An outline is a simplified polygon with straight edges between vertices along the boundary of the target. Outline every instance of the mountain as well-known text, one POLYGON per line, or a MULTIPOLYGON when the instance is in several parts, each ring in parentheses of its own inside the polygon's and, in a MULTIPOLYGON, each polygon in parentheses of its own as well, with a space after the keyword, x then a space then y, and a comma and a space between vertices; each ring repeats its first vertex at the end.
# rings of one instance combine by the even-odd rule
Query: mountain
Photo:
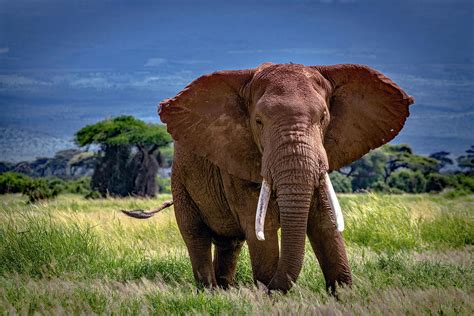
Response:
POLYGON ((24 174, 30 177, 58 177, 64 179, 78 178, 84 176, 91 176, 97 162, 97 157, 94 152, 88 151, 82 151, 74 148, 59 151, 52 157, 44 157, 38 158, 32 161, 23 161, 15 164, 15 163, 0 161, 0 173, 9 171, 24 174))

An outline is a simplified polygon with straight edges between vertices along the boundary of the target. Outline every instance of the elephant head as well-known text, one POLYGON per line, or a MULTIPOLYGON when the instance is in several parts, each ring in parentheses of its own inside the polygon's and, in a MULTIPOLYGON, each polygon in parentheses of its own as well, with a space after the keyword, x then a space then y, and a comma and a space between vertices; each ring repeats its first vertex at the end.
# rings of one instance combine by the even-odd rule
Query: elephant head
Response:
MULTIPOLYGON (((235 71, 221 71, 202 76, 191 83, 175 97, 161 102, 159 115, 175 140, 195 153, 206 158, 227 172, 242 179, 262 184, 256 222, 263 224, 264 214, 271 190, 275 194, 280 213, 281 235, 281 251, 277 270, 268 287, 272 289, 288 290, 299 275, 303 261, 308 214, 312 200, 322 191, 329 195, 331 190, 328 172, 342 167, 394 138, 402 128, 409 113, 408 106, 414 102, 402 89, 382 74, 366 66, 346 64, 330 66, 307 66, 295 64, 276 64, 266 63, 254 69, 235 71)), ((257 227, 258 239, 263 239, 263 227, 257 227)))

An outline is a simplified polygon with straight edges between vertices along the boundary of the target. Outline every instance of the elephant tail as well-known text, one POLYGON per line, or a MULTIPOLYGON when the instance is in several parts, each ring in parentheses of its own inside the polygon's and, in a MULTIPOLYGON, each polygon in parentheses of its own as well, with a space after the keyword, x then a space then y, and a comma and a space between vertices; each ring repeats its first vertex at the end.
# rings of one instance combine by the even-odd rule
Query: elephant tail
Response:
POLYGON ((162 205, 157 208, 150 211, 145 211, 140 209, 132 210, 120 210, 126 215, 134 218, 141 219, 147 219, 153 216, 157 213, 173 205, 175 203, 171 200, 167 201, 165 201, 162 205))

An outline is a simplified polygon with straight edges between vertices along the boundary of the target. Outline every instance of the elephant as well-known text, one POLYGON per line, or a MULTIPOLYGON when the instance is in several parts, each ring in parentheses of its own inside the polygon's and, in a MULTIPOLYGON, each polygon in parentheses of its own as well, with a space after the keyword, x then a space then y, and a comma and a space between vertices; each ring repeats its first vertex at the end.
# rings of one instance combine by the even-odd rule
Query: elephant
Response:
POLYGON ((160 118, 175 141, 171 180, 176 220, 189 254, 196 283, 201 286, 226 288, 234 284, 237 260, 244 242, 248 245, 254 281, 262 283, 270 291, 288 292, 297 280, 303 265, 306 234, 322 270, 328 291, 334 292, 338 286, 351 286, 352 278, 342 234, 343 224, 342 214, 328 174, 348 164, 394 138, 402 128, 409 114, 409 107, 415 100, 383 74, 365 65, 345 64, 326 66, 307 66, 300 64, 282 64, 264 63, 253 69, 220 71, 202 76, 192 82, 174 97, 161 102, 157 108, 160 118), (278 233, 281 228, 280 247, 278 233))

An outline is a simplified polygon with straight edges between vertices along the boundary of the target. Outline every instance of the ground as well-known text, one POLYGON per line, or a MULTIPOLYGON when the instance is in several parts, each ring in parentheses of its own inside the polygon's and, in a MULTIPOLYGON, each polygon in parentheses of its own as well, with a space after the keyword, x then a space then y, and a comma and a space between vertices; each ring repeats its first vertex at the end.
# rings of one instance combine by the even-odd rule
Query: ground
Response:
POLYGON ((322 274, 309 245, 307 245, 304 267, 295 287, 286 296, 276 293, 269 297, 253 285, 248 253, 245 248, 239 259, 236 287, 229 290, 199 291, 195 289, 190 263, 175 222, 172 207, 148 220, 131 219, 121 214, 120 209, 153 208, 171 197, 163 194, 154 199, 138 199, 134 198, 89 200, 73 195, 62 195, 52 201, 30 204, 20 195, 0 195, 0 314, 56 314, 60 313, 75 314, 244 314, 394 314, 457 314, 472 315, 474 311, 474 196, 454 197, 447 195, 394 195, 352 194, 339 197, 346 221, 345 237, 351 266, 353 270, 353 286, 351 290, 341 289, 338 301, 326 294, 322 274))

